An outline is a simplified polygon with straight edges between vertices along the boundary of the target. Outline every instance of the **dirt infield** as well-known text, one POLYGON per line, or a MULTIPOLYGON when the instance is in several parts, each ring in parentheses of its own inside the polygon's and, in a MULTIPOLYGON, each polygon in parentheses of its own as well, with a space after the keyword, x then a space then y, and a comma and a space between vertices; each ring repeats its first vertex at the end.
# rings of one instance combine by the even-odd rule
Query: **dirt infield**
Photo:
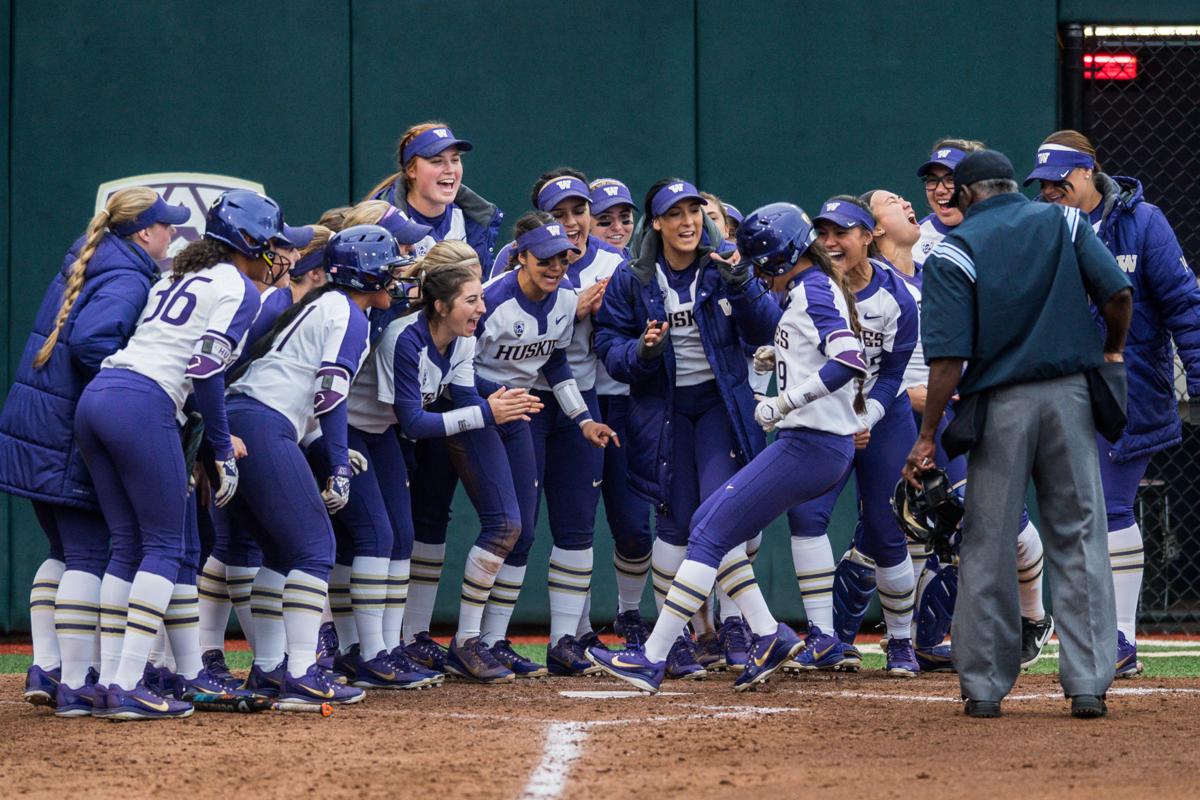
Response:
POLYGON ((176 722, 118 724, 88 719, 65 721, 20 702, 21 676, 0 676, 0 733, 5 743, 0 766, 0 795, 7 797, 181 797, 198 791, 202 797, 404 797, 539 798, 570 797, 730 797, 730 791, 756 797, 1064 797, 1196 797, 1195 744, 1200 735, 1200 681, 1173 679, 1120 682, 1110 696, 1110 717, 1095 721, 1072 720, 1053 676, 1023 676, 999 720, 970 720, 962 715, 955 677, 930 675, 906 682, 866 672, 862 676, 819 674, 777 678, 757 693, 734 694, 729 677, 665 685, 662 695, 597 698, 594 692, 625 694, 626 686, 606 679, 545 680, 491 688, 455 683, 422 692, 373 692, 361 706, 338 709, 329 720, 312 714, 202 715, 176 722))

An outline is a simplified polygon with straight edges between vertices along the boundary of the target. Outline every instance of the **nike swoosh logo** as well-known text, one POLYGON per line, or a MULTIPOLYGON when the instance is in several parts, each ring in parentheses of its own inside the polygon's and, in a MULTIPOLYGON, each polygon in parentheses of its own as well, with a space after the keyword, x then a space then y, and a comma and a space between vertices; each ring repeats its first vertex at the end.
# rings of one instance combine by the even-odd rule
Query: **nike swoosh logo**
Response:
POLYGON ((639 664, 635 664, 623 663, 618 655, 611 659, 611 664, 614 666, 629 669, 640 669, 644 667, 639 664))
POLYGON ((368 668, 369 672, 380 679, 387 681, 391 681, 395 680, 395 672, 381 672, 368 668))
POLYGON ((556 325, 561 323, 566 317, 566 315, 562 315, 557 318, 555 322, 556 325))
POLYGON ((333 689, 328 689, 322 692, 309 687, 302 684, 301 687, 306 691, 316 697, 327 699, 333 698, 335 693, 333 689))
POLYGON ((755 659, 756 666, 763 667, 768 660, 777 642, 773 641, 761 657, 755 659))
POLYGON ((135 696, 133 699, 150 710, 161 712, 165 712, 169 710, 169 705, 165 700, 159 703, 152 703, 135 696))
POLYGON ((592 481, 592 487, 595 488, 599 487, 603 482, 603 480, 598 480, 600 481, 592 481))
POLYGON ((830 645, 826 649, 814 653, 814 660, 820 660, 826 656, 834 649, 835 645, 830 645))
POLYGON ((864 314, 864 320, 870 320, 881 319, 883 315, 876 315, 864 314))

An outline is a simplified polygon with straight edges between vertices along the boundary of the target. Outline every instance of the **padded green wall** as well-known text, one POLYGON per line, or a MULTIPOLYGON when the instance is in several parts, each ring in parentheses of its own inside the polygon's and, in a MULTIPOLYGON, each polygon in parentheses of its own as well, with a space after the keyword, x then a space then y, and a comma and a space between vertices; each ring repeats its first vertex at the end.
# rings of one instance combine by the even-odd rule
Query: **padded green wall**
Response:
MULTIPOLYGON (((532 0, 342 0, 93 3, 86 0, 0 0, 3 125, 0 176, 9 198, 0 217, 0 308, 4 309, 0 386, 6 388, 42 293, 67 246, 88 220, 98 183, 123 176, 173 170, 221 173, 261 181, 295 222, 311 220, 324 208, 357 199, 394 167, 394 144, 405 126, 429 118, 443 119, 477 146, 466 158, 466 183, 506 210, 506 230, 527 207, 530 184, 545 168, 565 164, 627 181, 638 198, 651 182, 669 173, 691 178, 746 210, 782 198, 813 207, 829 194, 888 186, 922 205, 914 171, 935 138, 948 134, 979 137, 1012 155, 1019 170, 1057 118, 1057 24, 1059 19, 1198 21, 1196 4, 1165 0, 1130 6, 1108 0, 978 0, 967 9, 955 0, 910 3, 846 0, 837 6, 769 0, 739 7, 713 0, 614 0, 601 4, 561 4, 532 0)), ((0 630, 26 629, 28 584, 46 549, 27 501, 3 498, 0 509, 0 630)), ((795 616, 798 605, 784 525, 775 523, 756 567, 783 616, 795 616)), ((448 564, 458 565, 474 534, 476 516, 461 495, 456 503, 448 564)), ((518 608, 518 624, 546 620, 545 583, 533 576, 518 608)), ((834 517, 835 551, 840 552, 851 531, 854 497, 848 490, 834 517)), ((611 569, 598 570, 595 617, 602 618, 614 605, 611 569)), ((452 620, 460 571, 448 568, 437 618, 452 620)), ((532 562, 531 576, 544 574, 549 535, 542 526, 532 562)), ((612 545, 600 514, 596 564, 608 564, 612 545)))

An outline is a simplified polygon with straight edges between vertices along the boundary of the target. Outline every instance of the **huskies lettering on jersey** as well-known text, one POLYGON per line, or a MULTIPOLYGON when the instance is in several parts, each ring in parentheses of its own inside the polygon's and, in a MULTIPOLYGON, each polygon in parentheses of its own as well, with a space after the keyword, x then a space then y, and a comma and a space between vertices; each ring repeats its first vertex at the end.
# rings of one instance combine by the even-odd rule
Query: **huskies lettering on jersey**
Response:
POLYGON ((667 321, 671 328, 692 327, 695 323, 693 309, 688 309, 674 312, 667 315, 668 317, 667 321))
POLYGON ((1117 255, 1116 260, 1121 269, 1127 273, 1132 273, 1136 271, 1137 258, 1137 254, 1124 254, 1122 255, 1117 255))
POLYGON ((499 360, 516 361, 538 357, 545 358, 552 355, 556 342, 552 339, 523 345, 498 345, 494 357, 499 360))

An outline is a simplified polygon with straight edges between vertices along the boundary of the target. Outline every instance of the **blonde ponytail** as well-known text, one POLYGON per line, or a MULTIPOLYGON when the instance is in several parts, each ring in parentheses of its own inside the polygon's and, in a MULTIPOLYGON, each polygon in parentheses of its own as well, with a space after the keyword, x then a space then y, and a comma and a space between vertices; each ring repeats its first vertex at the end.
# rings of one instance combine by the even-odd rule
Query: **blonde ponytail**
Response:
POLYGON ((143 187, 133 187, 116 192, 110 198, 105 207, 93 217, 88 226, 84 243, 76 260, 71 267, 53 329, 38 352, 33 363, 34 368, 41 368, 48 361, 57 342, 60 332, 83 288, 87 266, 111 225, 129 221, 153 205, 158 196, 153 190, 143 187))

